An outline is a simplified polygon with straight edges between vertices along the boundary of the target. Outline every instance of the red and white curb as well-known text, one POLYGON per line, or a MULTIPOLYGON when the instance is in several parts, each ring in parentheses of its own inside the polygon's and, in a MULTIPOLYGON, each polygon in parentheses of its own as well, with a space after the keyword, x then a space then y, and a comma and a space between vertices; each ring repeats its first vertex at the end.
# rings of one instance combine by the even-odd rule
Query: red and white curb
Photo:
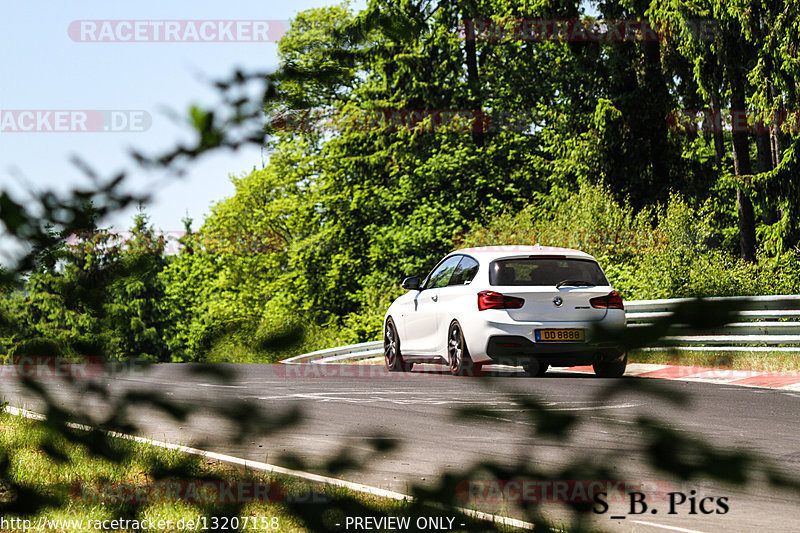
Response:
MULTIPOLYGON (((637 377, 712 383, 786 390, 800 391, 800 372, 769 372, 693 366, 629 363, 624 375, 637 377)), ((576 366, 558 370, 586 373, 593 373, 592 366, 576 366)))

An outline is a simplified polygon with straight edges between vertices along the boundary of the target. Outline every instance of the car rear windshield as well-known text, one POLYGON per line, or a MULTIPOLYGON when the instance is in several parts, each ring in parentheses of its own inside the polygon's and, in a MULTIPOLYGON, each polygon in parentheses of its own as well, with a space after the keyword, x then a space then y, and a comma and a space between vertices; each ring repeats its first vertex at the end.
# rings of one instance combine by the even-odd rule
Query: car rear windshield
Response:
POLYGON ((600 267, 595 261, 587 259, 563 258, 542 258, 530 257, 499 260, 492 262, 490 269, 490 284, 505 286, 552 286, 562 283, 566 285, 583 285, 606 286, 608 282, 600 267))

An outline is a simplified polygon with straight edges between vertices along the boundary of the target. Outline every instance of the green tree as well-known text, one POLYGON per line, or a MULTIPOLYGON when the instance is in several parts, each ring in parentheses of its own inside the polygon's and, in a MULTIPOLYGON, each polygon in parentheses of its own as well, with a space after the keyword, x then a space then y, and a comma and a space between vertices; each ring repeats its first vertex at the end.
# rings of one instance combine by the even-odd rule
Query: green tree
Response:
POLYGON ((128 238, 95 228, 73 235, 72 240, 40 252, 37 270, 30 275, 25 284, 24 293, 14 300, 17 310, 17 341, 14 350, 25 350, 26 343, 51 342, 54 350, 68 354, 83 355, 103 355, 118 359, 133 357, 159 361, 180 360, 181 352, 166 349, 171 327, 164 297, 164 286, 158 275, 168 263, 164 253, 164 239, 149 226, 147 214, 138 213, 128 238))

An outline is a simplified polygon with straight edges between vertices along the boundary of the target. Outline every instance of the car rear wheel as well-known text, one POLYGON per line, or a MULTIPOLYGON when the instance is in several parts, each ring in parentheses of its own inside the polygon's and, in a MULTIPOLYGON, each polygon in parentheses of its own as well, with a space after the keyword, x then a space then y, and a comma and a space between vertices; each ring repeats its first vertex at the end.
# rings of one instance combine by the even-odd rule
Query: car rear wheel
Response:
POLYGON ((453 321, 450 326, 448 336, 448 344, 447 348, 448 356, 448 364, 451 374, 458 376, 465 375, 473 373, 478 374, 482 371, 480 365, 474 365, 469 355, 462 331, 458 322, 453 321))
POLYGON ((550 366, 546 363, 541 363, 535 360, 528 363, 523 364, 523 369, 527 376, 532 377, 540 377, 544 376, 550 366))
POLYGON ((385 363, 388 370, 392 372, 405 371, 410 371, 414 363, 407 363, 403 361, 402 355, 400 349, 400 343, 396 328, 391 317, 386 322, 384 333, 384 349, 385 363))
POLYGON ((598 377, 607 378, 617 378, 622 376, 625 371, 627 363, 627 354, 624 355, 616 359, 609 361, 599 361, 594 363, 593 366, 595 373, 598 377))

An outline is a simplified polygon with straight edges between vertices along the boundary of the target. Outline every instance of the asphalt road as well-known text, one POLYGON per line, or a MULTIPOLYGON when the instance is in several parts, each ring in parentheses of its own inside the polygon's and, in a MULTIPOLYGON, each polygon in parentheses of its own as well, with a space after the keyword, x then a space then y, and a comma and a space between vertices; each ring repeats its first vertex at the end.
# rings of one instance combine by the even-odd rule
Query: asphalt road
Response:
MULTIPOLYGON (((445 471, 459 471, 479 461, 490 460, 513 469, 526 464, 564 479, 565 466, 593 459, 610 468, 611 479, 643 484, 649 505, 646 513, 631 514, 628 499, 609 497, 609 510, 592 518, 599 527, 616 531, 664 531, 667 525, 674 531, 797 531, 800 526, 800 497, 757 480, 745 486, 714 483, 702 478, 679 482, 652 468, 642 456, 643 434, 636 421, 639 416, 655 417, 672 425, 682 436, 699 436, 721 450, 746 449, 760 455, 755 467, 770 465, 792 479, 800 475, 800 393, 712 384, 630 378, 604 380, 588 375, 554 372, 539 380, 508 373, 482 379, 450 377, 433 366, 404 375, 391 375, 372 365, 219 365, 212 373, 199 371, 194 365, 166 364, 85 379, 80 376, 70 384, 58 378, 40 380, 64 409, 85 408, 96 424, 106 418, 126 392, 144 392, 143 399, 160 395, 194 412, 187 421, 179 422, 149 406, 130 407, 128 417, 141 428, 140 435, 250 459, 326 473, 326 460, 345 451, 356 467, 336 474, 340 478, 406 493, 412 485, 432 486, 445 471), (515 398, 538 399, 550 412, 580 416, 579 422, 563 441, 535 436, 536 424, 515 398), (298 408, 301 418, 290 428, 276 429, 281 414, 298 408), (260 422, 241 427, 229 420, 240 415, 262 413, 260 422), (667 492, 683 492, 688 499, 671 514, 667 492), (655 386, 686 402, 680 406, 651 392, 655 386), (394 450, 375 451, 375 443, 397 442, 394 450), (463 417, 463 410, 490 409, 478 417, 463 417), (703 506, 710 514, 700 512, 699 500, 714 497, 703 506), (645 392, 635 392, 624 385, 639 385, 645 392), (215 371, 230 373, 229 379, 219 379, 215 371), (720 498, 726 498, 727 512, 719 505, 720 498), (96 391, 87 385, 90 381, 101 385, 96 391), (691 514, 691 499, 698 503, 691 514)), ((505 505, 492 495, 499 486, 476 483, 460 494, 466 507, 517 514, 516 504, 505 505)), ((14 379, 0 379, 0 393, 11 405, 41 412, 44 403, 14 379)), ((560 503, 545 504, 546 514, 557 520, 569 521, 570 511, 560 503)), ((513 498, 537 497, 510 490, 513 498)))

